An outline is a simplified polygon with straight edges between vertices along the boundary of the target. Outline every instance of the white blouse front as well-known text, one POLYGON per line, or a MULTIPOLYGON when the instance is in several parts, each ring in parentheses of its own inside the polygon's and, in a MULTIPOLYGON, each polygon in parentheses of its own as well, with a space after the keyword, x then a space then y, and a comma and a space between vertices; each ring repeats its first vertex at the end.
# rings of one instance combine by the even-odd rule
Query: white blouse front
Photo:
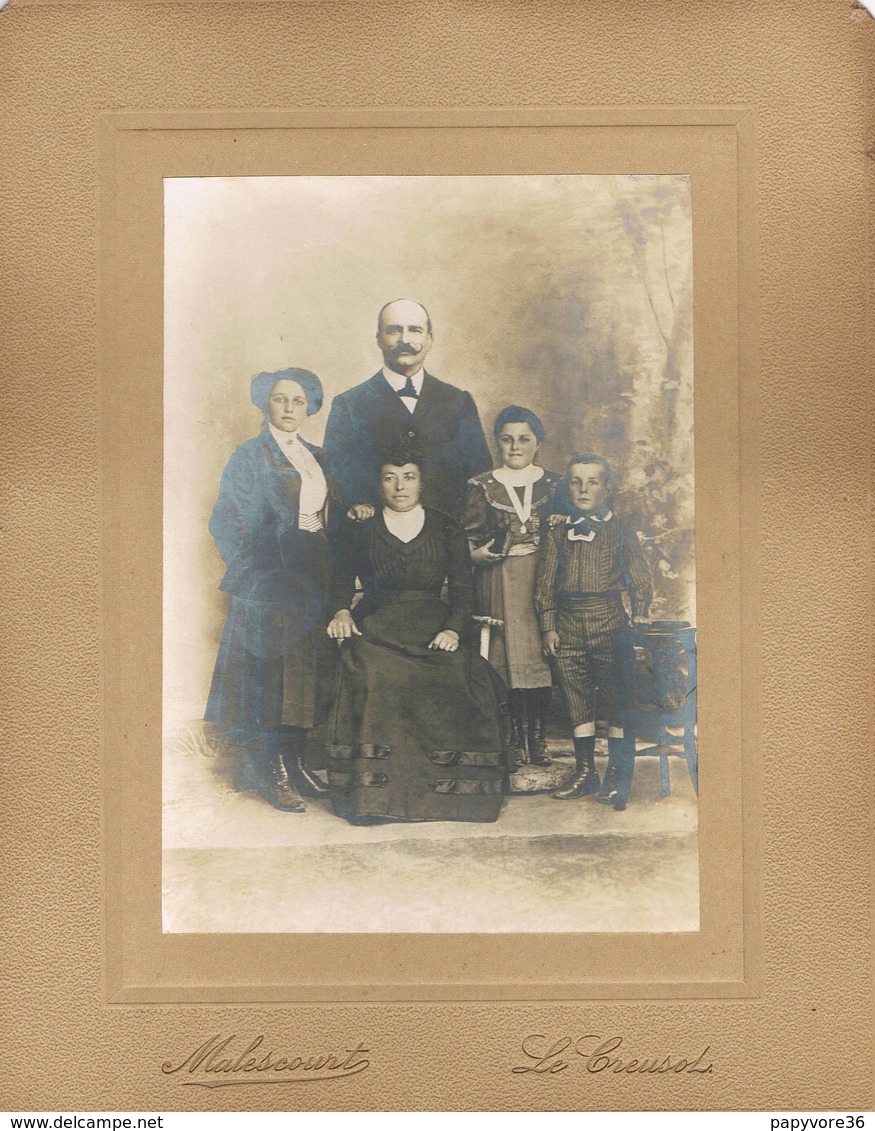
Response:
POLYGON ((425 515, 423 505, 419 504, 411 510, 403 512, 394 511, 387 507, 383 507, 383 515, 387 530, 402 542, 409 543, 421 532, 425 521, 425 515))
POLYGON ((327 483, 323 472, 313 453, 301 442, 297 434, 283 431, 269 424, 270 431, 284 455, 301 477, 301 486, 299 504, 299 528, 311 531, 323 529, 319 515, 325 503, 327 495, 327 483))

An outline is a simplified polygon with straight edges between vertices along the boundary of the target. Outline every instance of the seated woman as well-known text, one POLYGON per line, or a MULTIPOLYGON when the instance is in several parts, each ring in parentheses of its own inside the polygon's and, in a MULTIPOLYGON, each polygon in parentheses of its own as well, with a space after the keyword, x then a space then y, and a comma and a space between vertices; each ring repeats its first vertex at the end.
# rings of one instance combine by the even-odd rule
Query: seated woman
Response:
POLYGON ((385 459, 379 477, 384 507, 369 520, 348 528, 337 546, 333 608, 337 610, 327 629, 328 636, 342 642, 336 700, 328 729, 330 791, 335 812, 356 824, 381 819, 495 821, 501 808, 504 773, 502 765, 501 681, 489 664, 468 646, 473 597, 467 539, 456 519, 420 505, 421 475, 416 456, 409 452, 385 459), (363 598, 351 613, 356 576, 362 581, 363 598), (448 583, 448 605, 440 599, 445 579, 448 583))

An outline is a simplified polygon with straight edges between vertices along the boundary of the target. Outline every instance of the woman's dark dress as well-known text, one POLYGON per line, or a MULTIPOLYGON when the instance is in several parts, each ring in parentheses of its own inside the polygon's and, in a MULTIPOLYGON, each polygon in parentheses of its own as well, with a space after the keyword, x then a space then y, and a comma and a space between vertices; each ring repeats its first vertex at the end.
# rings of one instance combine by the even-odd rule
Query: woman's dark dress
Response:
POLYGON ((349 529, 338 554, 333 609, 350 608, 356 575, 361 579, 364 596, 352 614, 363 635, 344 642, 341 652, 336 700, 329 726, 329 783, 335 812, 347 818, 380 817, 410 820, 495 821, 502 803, 503 766, 502 683, 491 667, 469 646, 473 595, 467 540, 461 526, 450 517, 426 507, 424 529, 407 544, 390 534, 380 512, 366 524, 349 529), (454 653, 428 649, 428 644, 441 629, 453 629, 460 634, 460 648, 454 653), (439 598, 446 577, 449 606, 439 598))
MULTIPOLYGON (((288 726, 310 728, 326 717, 333 659, 326 632, 330 563, 326 534, 300 530, 298 525, 301 478, 265 427, 260 435, 242 444, 232 455, 223 474, 219 497, 210 520, 210 530, 228 570, 220 587, 232 597, 215 667, 204 719, 244 742, 262 733, 288 726)), ((324 470, 322 450, 306 444, 324 470)), ((322 524, 328 521, 327 500, 322 524)))

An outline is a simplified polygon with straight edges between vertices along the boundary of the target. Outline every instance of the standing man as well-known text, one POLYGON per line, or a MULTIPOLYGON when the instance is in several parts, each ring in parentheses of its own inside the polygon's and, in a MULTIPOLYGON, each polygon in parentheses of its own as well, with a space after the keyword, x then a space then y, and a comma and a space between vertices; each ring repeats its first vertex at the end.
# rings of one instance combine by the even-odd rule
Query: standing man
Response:
POLYGON ((376 339, 385 360, 381 370, 368 380, 335 397, 326 427, 324 450, 335 482, 345 506, 376 505, 379 498, 377 479, 383 453, 402 446, 415 448, 422 460, 424 503, 458 518, 466 496, 467 480, 493 465, 473 398, 469 393, 441 381, 425 371, 423 363, 433 343, 432 323, 425 308, 410 299, 399 299, 386 304, 379 313, 376 339))

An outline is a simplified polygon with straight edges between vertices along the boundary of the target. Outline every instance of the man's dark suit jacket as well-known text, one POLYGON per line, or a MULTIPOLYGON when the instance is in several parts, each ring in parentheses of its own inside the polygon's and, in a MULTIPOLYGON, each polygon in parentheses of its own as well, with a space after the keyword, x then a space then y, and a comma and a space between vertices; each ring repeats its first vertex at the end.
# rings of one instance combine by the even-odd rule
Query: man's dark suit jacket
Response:
POLYGON ((411 414, 380 371, 374 377, 334 398, 326 429, 324 450, 336 487, 346 508, 359 503, 380 504, 378 479, 382 456, 401 445, 415 448, 422 461, 424 504, 458 517, 465 501, 467 480, 492 466, 492 461, 472 395, 425 373, 415 411, 411 414))

